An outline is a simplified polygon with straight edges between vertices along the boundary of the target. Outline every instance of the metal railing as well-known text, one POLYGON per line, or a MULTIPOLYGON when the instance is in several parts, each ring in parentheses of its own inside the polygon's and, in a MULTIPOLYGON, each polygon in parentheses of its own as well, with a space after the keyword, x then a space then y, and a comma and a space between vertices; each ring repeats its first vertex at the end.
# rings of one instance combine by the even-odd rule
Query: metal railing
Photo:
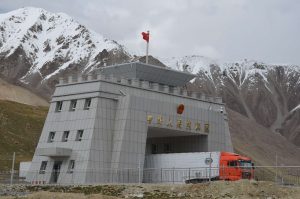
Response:
MULTIPOLYGON (((202 167, 200 168, 176 168, 142 169, 110 169, 88 170, 87 171, 74 169, 73 171, 59 170, 53 171, 33 171, 27 172, 27 177, 19 177, 19 171, 14 171, 12 176, 12 171, 4 171, 0 172, 0 184, 8 184, 12 182, 14 184, 85 184, 108 183, 167 183, 171 184, 200 182, 220 179, 219 177, 221 173, 222 177, 221 179, 229 179, 227 175, 234 176, 234 173, 241 169, 250 173, 252 169, 239 167, 202 167), (225 169, 227 169, 232 169, 229 171, 225 169)), ((253 179, 260 181, 271 181, 283 185, 287 185, 300 186, 300 166, 254 166, 253 179)), ((248 178, 250 176, 244 176, 244 178, 248 178)))

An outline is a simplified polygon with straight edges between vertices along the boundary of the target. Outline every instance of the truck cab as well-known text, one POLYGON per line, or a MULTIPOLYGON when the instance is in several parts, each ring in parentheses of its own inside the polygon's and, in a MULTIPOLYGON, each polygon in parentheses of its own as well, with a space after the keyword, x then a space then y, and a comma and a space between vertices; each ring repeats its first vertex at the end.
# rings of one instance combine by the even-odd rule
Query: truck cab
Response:
POLYGON ((242 156, 238 154, 226 152, 221 152, 220 161, 220 177, 219 175, 220 180, 227 180, 231 181, 243 179, 253 179, 254 175, 254 169, 253 164, 250 158, 242 156))

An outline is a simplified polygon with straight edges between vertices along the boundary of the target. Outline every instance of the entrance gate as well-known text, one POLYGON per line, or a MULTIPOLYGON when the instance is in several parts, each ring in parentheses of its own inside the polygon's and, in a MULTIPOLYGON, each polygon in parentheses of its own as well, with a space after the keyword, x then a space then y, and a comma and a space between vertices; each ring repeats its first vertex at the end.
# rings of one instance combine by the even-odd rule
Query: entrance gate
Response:
POLYGON ((53 184, 57 183, 60 173, 61 165, 62 165, 62 161, 55 161, 53 167, 51 176, 50 183, 55 183, 53 184))

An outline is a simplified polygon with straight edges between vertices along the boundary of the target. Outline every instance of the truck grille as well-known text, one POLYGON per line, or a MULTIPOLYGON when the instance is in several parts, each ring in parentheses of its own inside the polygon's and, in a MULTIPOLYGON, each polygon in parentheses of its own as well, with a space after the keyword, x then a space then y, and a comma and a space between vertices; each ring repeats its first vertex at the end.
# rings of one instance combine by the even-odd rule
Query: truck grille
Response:
POLYGON ((250 179, 251 177, 251 173, 249 172, 242 172, 242 179, 250 179))

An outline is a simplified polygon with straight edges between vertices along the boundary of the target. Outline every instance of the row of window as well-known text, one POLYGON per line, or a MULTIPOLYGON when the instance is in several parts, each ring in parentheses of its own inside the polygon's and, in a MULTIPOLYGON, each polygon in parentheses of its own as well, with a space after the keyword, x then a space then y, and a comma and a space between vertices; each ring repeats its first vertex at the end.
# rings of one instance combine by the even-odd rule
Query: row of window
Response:
MULTIPOLYGON (((81 141, 83 137, 83 132, 85 131, 81 130, 78 130, 76 136, 75 141, 81 141)), ((62 140, 60 141, 64 142, 67 142, 69 137, 70 131, 64 131, 63 133, 62 140)), ((54 140, 56 133, 57 132, 50 132, 48 137, 48 141, 46 142, 51 143, 54 141, 54 140)))
MULTIPOLYGON (((69 111, 75 111, 76 109, 77 104, 77 100, 71 100, 70 104, 69 111)), ((63 101, 57 101, 56 104, 55 112, 61 112, 62 110, 63 101)), ((91 105, 91 98, 87 98, 86 100, 85 98, 84 109, 85 110, 89 110, 91 105)))
MULTIPOLYGON (((171 144, 163 144, 163 153, 171 153, 172 151, 172 149, 171 144)), ((152 144, 151 147, 151 153, 153 154, 157 154, 158 152, 158 148, 159 148, 158 144, 152 144)))
MULTIPOLYGON (((45 174, 48 162, 49 161, 42 161, 41 164, 39 172, 41 174, 45 174)), ((75 166, 75 160, 70 160, 69 163, 67 173, 73 173, 75 166)))

